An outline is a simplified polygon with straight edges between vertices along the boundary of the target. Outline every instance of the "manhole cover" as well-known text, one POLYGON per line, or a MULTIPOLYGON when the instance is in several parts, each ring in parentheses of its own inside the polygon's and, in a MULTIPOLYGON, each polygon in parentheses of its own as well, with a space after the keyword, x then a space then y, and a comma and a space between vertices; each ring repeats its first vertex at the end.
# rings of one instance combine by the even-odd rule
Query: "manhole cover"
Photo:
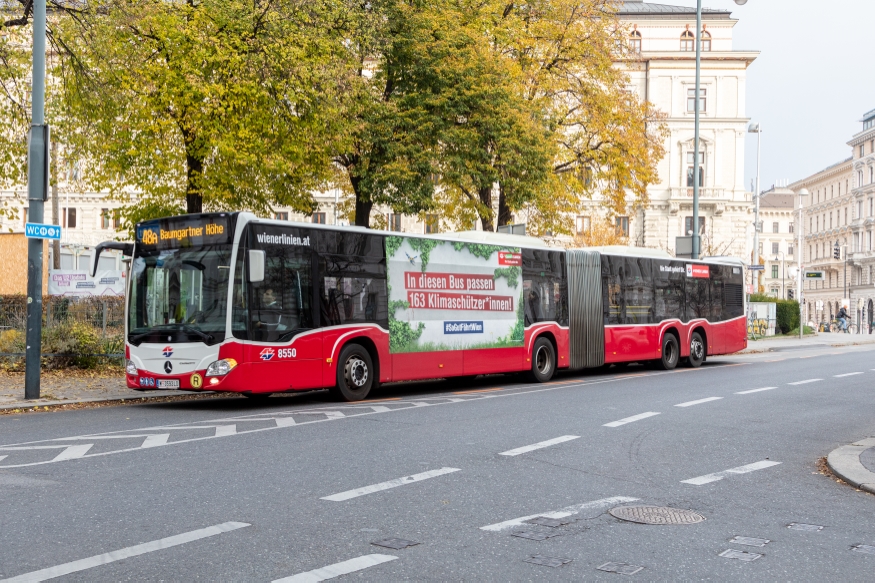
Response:
POLYGON ((694 524, 704 521, 705 517, 693 511, 667 507, 645 506, 624 506, 611 509, 610 514, 619 519, 644 524, 659 525, 682 524, 694 524))

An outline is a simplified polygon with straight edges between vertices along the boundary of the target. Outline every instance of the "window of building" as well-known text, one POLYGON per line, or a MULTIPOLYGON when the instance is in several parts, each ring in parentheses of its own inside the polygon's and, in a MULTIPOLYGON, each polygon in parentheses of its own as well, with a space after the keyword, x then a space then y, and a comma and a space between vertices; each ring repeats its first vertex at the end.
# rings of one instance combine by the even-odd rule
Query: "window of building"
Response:
POLYGON ((779 253, 779 243, 777 242, 773 242, 772 245, 772 254, 776 254, 779 253))
POLYGON ((772 270, 771 277, 776 280, 779 276, 779 266, 777 265, 772 265, 771 268, 771 272, 772 270))
POLYGON ((857 183, 858 187, 862 186, 863 184, 863 172, 862 170, 858 170, 857 177, 857 183))
POLYGON ((701 48, 702 52, 707 52, 711 51, 711 35, 707 31, 703 30, 701 36, 701 41, 702 45, 701 48))
POLYGON ((855 252, 860 251, 860 233, 854 233, 853 244, 853 251, 855 252))
POLYGON ((629 46, 630 50, 635 53, 640 53, 642 49, 642 36, 640 32, 634 29, 630 35, 630 39, 629 46))
POLYGON ((579 234, 583 234, 589 231, 591 227, 591 217, 587 216, 580 215, 576 217, 575 225, 576 233, 579 234))
POLYGON ((869 216, 872 217, 875 212, 875 199, 871 198, 869 200, 869 216))
POLYGON ((814 220, 811 216, 809 219, 809 232, 815 232, 813 228, 813 222, 814 220))
POLYGON ((284 221, 288 221, 288 216, 289 216, 287 211, 281 211, 279 212, 275 212, 274 215, 274 219, 284 221))
POLYGON ((110 229, 110 213, 109 209, 103 208, 105 209, 101 209, 101 229, 110 229))
POLYGON ((425 219, 425 233, 430 234, 439 233, 439 216, 436 214, 426 214, 425 219))
POLYGON ((629 218, 626 216, 615 217, 615 227, 619 235, 625 237, 629 237, 629 218))
POLYGON ((112 210, 113 230, 119 230, 121 227, 121 216, 120 212, 116 209, 112 210))
POLYGON ((830 212, 829 215, 829 228, 832 229, 833 225, 833 212, 830 212))
POLYGON ((867 232, 867 251, 872 251, 873 249, 873 235, 871 230, 867 232))
MULTIPOLYGON (((687 187, 692 188, 694 187, 694 166, 695 152, 687 152, 687 187)), ((704 152, 699 152, 699 187, 703 186, 705 181, 704 170, 704 152)))
POLYGON ((65 228, 76 228, 77 218, 76 208, 64 208, 62 212, 62 218, 63 224, 61 225, 65 228))
POLYGON ((312 214, 312 223, 317 224, 326 224, 326 212, 317 212, 312 214))
MULTIPOLYGON (((687 236, 692 234, 693 228, 693 217, 688 215, 685 219, 684 235, 687 236)), ((705 230, 705 217, 698 217, 699 234, 704 236, 705 230)))
POLYGON ((780 232, 779 229, 779 223, 777 222, 773 222, 772 225, 772 232, 776 234, 780 232))
MULTIPOLYGON (((691 113, 695 111, 695 88, 688 88, 687 93, 687 112, 691 113)), ((700 88, 699 97, 699 110, 703 113, 707 111, 707 88, 700 88)))
POLYGON ((857 214, 855 218, 859 219, 862 218, 863 214, 863 202, 864 201, 861 200, 857 201, 857 214))
POLYGON ((794 233, 795 222, 790 222, 789 225, 789 233, 794 233))
POLYGON ((862 157, 865 155, 865 144, 861 144, 859 147, 859 156, 862 157))
POLYGON ((695 36, 690 30, 686 30, 681 34, 681 39, 680 50, 684 52, 691 52, 695 51, 695 36))
POLYGON ((397 232, 401 232, 401 219, 402 215, 397 213, 390 213, 388 216, 388 230, 397 232))
POLYGON ((788 246, 788 250, 787 254, 791 256, 794 255, 794 247, 792 246, 788 246))
POLYGON ((848 220, 848 209, 849 208, 845 207, 844 212, 844 224, 847 225, 849 221, 848 220))
POLYGON ((869 166, 869 184, 872 184, 875 180, 875 167, 871 166, 869 166))

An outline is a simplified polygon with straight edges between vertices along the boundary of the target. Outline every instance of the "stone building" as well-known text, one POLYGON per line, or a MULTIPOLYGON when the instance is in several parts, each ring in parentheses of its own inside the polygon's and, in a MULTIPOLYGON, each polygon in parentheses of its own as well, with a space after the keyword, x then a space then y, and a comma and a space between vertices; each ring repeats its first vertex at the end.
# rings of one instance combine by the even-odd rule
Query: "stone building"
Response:
POLYGON ((759 239, 760 255, 764 261, 764 270, 759 278, 766 294, 783 299, 789 299, 796 292, 797 259, 796 255, 797 239, 795 224, 798 218, 798 197, 791 189, 774 187, 761 195, 760 202, 759 218, 763 226, 759 239))
POLYGON ((871 333, 873 329, 873 309, 875 301, 875 254, 873 236, 875 228, 875 109, 865 114, 862 120, 862 129, 846 143, 852 148, 851 157, 790 185, 790 189, 797 191, 804 186, 811 194, 804 203, 805 255, 805 269, 825 271, 824 281, 806 281, 804 291, 808 320, 815 322, 827 321, 834 317, 843 301, 848 303, 853 322, 861 333, 871 333))

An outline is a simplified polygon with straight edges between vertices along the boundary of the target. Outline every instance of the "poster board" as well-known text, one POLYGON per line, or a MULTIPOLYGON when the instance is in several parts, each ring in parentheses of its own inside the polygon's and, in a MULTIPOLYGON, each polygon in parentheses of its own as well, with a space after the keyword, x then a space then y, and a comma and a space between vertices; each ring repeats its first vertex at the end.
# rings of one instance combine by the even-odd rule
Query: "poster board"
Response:
POLYGON ((80 297, 99 296, 125 296, 125 275, 123 271, 113 270, 97 271, 93 278, 87 271, 73 270, 49 270, 48 294, 55 296, 80 297))

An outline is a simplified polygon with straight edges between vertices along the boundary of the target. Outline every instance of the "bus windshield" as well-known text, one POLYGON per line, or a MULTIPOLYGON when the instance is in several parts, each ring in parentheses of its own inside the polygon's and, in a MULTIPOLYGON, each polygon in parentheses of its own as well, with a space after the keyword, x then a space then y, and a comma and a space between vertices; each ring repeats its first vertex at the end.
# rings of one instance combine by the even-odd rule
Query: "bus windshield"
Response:
POLYGON ((225 339, 227 304, 231 258, 231 244, 212 245, 164 250, 147 250, 135 255, 132 265, 128 339, 130 343, 137 345, 142 342, 204 342, 212 345, 225 339))

